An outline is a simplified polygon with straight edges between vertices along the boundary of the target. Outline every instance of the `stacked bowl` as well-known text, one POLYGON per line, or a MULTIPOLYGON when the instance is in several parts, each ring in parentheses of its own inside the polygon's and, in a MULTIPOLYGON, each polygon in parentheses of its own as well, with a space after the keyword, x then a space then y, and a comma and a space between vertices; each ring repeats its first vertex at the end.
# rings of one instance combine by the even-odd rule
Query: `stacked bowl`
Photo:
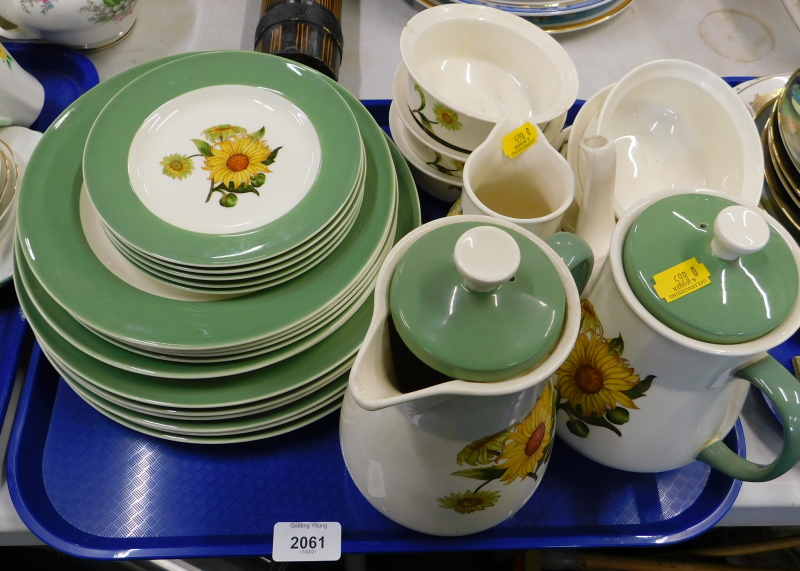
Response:
POLYGON ((393 100, 389 118, 391 130, 396 143, 410 164, 418 185, 438 198, 451 202, 460 196, 464 163, 471 152, 479 146, 501 119, 510 118, 538 125, 549 140, 553 140, 564 126, 567 111, 574 102, 578 91, 577 71, 573 62, 560 44, 536 26, 511 14, 485 6, 450 4, 423 11, 409 20, 401 35, 400 44, 402 60, 395 73, 393 84, 393 100))
POLYGON ((275 56, 250 52, 210 52, 165 58, 134 68, 106 81, 76 101, 45 134, 33 156, 19 196, 15 280, 20 301, 40 345, 62 377, 81 397, 106 416, 141 432, 167 439, 209 444, 256 440, 298 428, 339 408, 351 363, 369 325, 375 276, 394 241, 419 224, 419 208, 414 185, 404 161, 363 106, 353 96, 318 72, 275 56))

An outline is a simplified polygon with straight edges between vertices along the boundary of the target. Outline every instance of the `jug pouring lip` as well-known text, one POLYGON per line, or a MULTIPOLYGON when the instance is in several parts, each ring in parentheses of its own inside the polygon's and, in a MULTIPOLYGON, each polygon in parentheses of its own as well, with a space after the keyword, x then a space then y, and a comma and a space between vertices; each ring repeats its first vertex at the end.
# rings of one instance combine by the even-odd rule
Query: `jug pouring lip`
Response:
POLYGON ((522 224, 535 221, 541 223, 562 218, 564 214, 574 200, 576 183, 575 175, 566 158, 550 144, 542 130, 536 123, 524 118, 506 117, 499 121, 493 128, 487 137, 469 156, 465 162, 463 173, 463 192, 476 207, 485 214, 507 222, 522 224), (482 203, 475 190, 481 183, 476 183, 481 176, 476 176, 475 169, 495 169, 501 167, 505 161, 516 161, 516 163, 504 163, 511 165, 516 164, 515 171, 519 169, 526 159, 542 161, 552 179, 553 186, 561 189, 557 207, 552 208, 548 214, 532 218, 518 218, 492 211, 482 203), (536 142, 513 158, 506 156, 503 146, 504 138, 516 130, 526 126, 527 122, 536 133, 536 142))
POLYGON ((348 389, 357 404, 365 410, 377 410, 425 398, 447 396, 502 396, 516 394, 550 378, 567 358, 577 338, 580 327, 580 298, 577 288, 566 265, 545 241, 515 224, 492 217, 480 215, 462 215, 438 219, 423 225, 406 235, 393 247, 379 271, 374 292, 374 304, 373 317, 361 348, 351 370, 348 389), (389 357, 382 352, 388 351, 388 342, 385 338, 388 333, 387 321, 390 317, 389 291, 394 271, 402 257, 411 245, 422 235, 443 226, 475 222, 508 228, 517 232, 530 239, 543 250, 555 267, 565 291, 566 311, 560 336, 553 350, 531 369, 507 379, 493 382, 473 382, 461 380, 453 380, 404 394, 396 388, 386 372, 388 368, 377 366, 389 357))
MULTIPOLYGON (((668 340, 685 347, 710 355, 725 357, 743 357, 761 354, 789 339, 800 327, 800 297, 796 300, 791 310, 784 320, 775 328, 761 337, 753 340, 734 344, 721 344, 697 340, 674 331, 651 314, 637 298, 627 280, 623 263, 623 249, 626 236, 638 217, 646 208, 662 199, 680 194, 699 193, 717 196, 754 209, 759 207, 743 201, 737 196, 726 192, 707 188, 685 189, 674 188, 653 193, 632 205, 618 221, 612 237, 608 260, 614 285, 625 302, 649 328, 668 340)), ((791 251, 797 268, 800 273, 800 248, 786 229, 766 212, 760 211, 762 216, 787 244, 791 251)))

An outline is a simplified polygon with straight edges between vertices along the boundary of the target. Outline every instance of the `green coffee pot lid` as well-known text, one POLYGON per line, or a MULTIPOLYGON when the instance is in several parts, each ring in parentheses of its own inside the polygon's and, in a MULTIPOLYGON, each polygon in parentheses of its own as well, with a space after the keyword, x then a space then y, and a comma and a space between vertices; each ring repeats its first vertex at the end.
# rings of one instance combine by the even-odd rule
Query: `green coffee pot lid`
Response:
POLYGON ((396 268, 390 288, 390 309, 394 324, 403 342, 418 358, 432 368, 452 378, 473 381, 496 381, 512 377, 533 367, 551 351, 558 341, 565 315, 566 297, 560 276, 552 261, 537 244, 523 235, 508 228, 471 222, 443 226, 423 235, 408 248, 396 268))
POLYGON ((759 338, 773 329, 789 314, 798 296, 798 269, 790 247, 757 209, 744 206, 722 197, 705 193, 687 193, 670 196, 650 205, 639 215, 628 232, 623 247, 623 265, 626 278, 636 297, 652 315, 676 332, 700 341, 722 344, 742 343, 759 338))

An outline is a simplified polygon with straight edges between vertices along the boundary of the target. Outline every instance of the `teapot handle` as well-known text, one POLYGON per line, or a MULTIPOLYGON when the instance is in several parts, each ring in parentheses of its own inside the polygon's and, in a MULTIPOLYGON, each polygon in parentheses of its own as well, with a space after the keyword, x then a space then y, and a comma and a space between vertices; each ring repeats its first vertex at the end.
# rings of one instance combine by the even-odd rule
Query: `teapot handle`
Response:
POLYGON ((797 403, 800 403, 800 382, 770 355, 736 371, 735 376, 746 380, 760 389, 774 404, 783 424, 784 432, 782 449, 774 461, 768 465, 756 464, 741 457, 732 451, 720 440, 715 441, 701 449, 696 458, 729 476, 744 481, 761 482, 771 480, 785 473, 800 461, 800 416, 797 403))
POLYGON ((592 274, 594 263, 593 251, 586 241, 574 234, 566 232, 558 232, 545 241, 551 247, 567 266, 577 286, 579 293, 581 293, 587 284, 592 274))

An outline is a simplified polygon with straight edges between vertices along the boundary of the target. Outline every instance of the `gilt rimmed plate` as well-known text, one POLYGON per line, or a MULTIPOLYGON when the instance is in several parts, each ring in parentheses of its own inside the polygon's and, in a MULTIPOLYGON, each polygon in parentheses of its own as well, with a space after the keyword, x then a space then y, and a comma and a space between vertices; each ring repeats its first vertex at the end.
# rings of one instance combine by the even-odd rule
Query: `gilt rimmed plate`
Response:
POLYGON ((800 169, 800 68, 790 78, 778 98, 773 120, 776 121, 780 137, 796 168, 800 169))
POLYGON ((139 289, 118 278, 96 257, 87 243, 81 227, 78 205, 82 179, 81 171, 82 149, 74 143, 85 139, 96 116, 110 98, 133 79, 169 60, 162 59, 130 69, 105 81, 73 103, 44 136, 32 158, 19 200, 18 227, 26 258, 35 276, 49 294, 76 319, 125 343, 135 343, 145 348, 200 351, 248 344, 279 333, 313 317, 360 275, 361 271, 372 263, 381 251, 392 220, 397 194, 397 181, 389 147, 380 128, 357 99, 342 88, 336 88, 349 104, 357 118, 367 154, 368 167, 364 201, 354 228, 340 246, 316 267, 288 283, 257 293, 225 300, 200 302, 164 298, 139 289), (92 296, 87 292, 103 292, 92 296))
POLYGON ((358 125, 348 105, 334 88, 312 71, 283 58, 260 53, 222 51, 197 54, 163 64, 131 81, 109 99, 90 130, 83 157, 83 171, 89 194, 105 225, 126 242, 155 257, 195 266, 235 265, 264 260, 302 244, 334 218, 355 188, 361 163, 361 141, 358 125))
POLYGON ((521 16, 548 16, 572 14, 584 12, 588 10, 600 7, 615 0, 583 0, 572 2, 556 2, 543 4, 538 2, 518 2, 511 0, 451 0, 456 3, 480 5, 493 7, 502 10, 521 16))

